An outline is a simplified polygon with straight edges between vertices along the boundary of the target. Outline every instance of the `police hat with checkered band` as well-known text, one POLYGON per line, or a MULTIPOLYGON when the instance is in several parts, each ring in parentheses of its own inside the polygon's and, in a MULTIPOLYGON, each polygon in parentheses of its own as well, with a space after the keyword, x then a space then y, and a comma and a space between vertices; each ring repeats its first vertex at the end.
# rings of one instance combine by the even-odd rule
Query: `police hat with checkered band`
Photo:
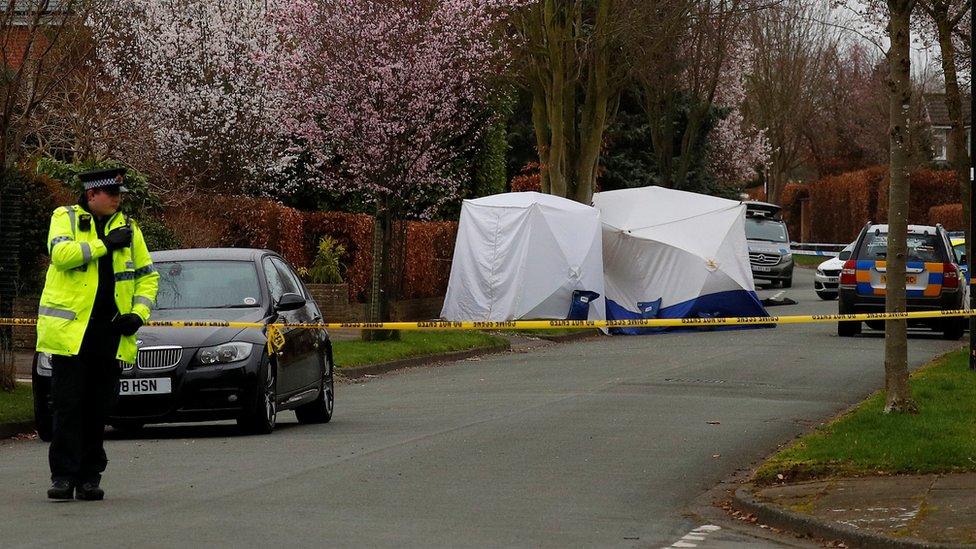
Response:
POLYGON ((126 192, 129 190, 123 186, 124 178, 126 172, 126 168, 110 168, 85 172, 78 175, 79 179, 82 183, 86 191, 94 189, 115 187, 121 192, 126 192))

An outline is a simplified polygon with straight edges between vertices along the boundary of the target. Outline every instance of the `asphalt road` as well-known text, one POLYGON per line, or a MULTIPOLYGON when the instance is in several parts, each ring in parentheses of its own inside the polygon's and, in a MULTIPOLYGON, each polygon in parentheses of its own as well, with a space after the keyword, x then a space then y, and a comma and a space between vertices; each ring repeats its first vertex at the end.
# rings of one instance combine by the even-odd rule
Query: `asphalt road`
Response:
MULTIPOLYGON (((761 540, 727 525, 719 527, 697 512, 706 492, 798 435, 883 385, 883 339, 870 331, 856 339, 837 339, 834 325, 784 325, 779 328, 603 338, 475 359, 438 367, 415 369, 338 387, 336 418, 328 425, 299 426, 290 412, 278 417, 284 422, 272 436, 239 436, 230 424, 148 427, 139 439, 114 438, 107 444, 110 461, 104 502, 47 502, 47 445, 37 441, 0 442, 0 545, 6 547, 71 545, 81 547, 132 546, 605 547, 742 547, 790 545, 790 539, 761 540)), ((818 300, 812 290, 812 270, 797 270, 795 287, 785 292, 800 304, 774 309, 778 315, 834 312, 837 304, 818 300)), ((924 332, 911 335, 910 360, 914 366, 956 346, 924 332)))

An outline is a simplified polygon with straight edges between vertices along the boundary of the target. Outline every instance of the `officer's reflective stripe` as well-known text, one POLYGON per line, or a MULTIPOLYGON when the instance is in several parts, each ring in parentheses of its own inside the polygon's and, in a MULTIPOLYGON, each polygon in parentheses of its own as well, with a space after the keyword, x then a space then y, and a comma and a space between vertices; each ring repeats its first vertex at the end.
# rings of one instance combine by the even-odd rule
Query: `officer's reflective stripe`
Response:
POLYGON ((38 310, 38 314, 41 315, 62 318, 69 320, 74 320, 76 317, 76 313, 69 310, 60 309, 49 307, 40 306, 38 310))
POLYGON ((133 296, 133 304, 142 304, 151 309, 155 306, 155 302, 146 297, 142 296, 133 296))
POLYGON ((67 207, 67 212, 69 217, 71 228, 72 235, 76 234, 76 217, 77 215, 73 207, 67 207))
POLYGON ((89 242, 82 242, 80 243, 83 256, 83 263, 86 264, 90 262, 92 258, 92 254, 89 242))
POLYGON ((134 271, 135 278, 139 278, 143 276, 147 275, 156 271, 153 264, 150 264, 134 271))
POLYGON ((72 241, 74 238, 66 236, 61 236, 55 238, 50 241, 49 248, 49 252, 53 252, 54 247, 61 242, 72 241))
POLYGON ((135 277, 135 273, 132 271, 124 271, 126 272, 115 273, 114 277, 116 281, 133 280, 135 277))

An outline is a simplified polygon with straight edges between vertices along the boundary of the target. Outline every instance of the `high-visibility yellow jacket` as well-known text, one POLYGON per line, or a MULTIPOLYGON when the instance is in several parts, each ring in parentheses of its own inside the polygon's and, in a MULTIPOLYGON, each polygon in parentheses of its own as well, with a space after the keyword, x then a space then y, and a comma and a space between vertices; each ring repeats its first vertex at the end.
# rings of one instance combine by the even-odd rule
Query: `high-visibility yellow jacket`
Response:
MULTIPOLYGON (((98 285, 98 259, 110 252, 96 234, 95 219, 79 205, 56 208, 52 216, 48 237, 48 249, 51 259, 39 305, 37 327, 37 351, 59 355, 74 356, 78 354, 92 312, 98 285), (91 218, 90 223, 81 223, 83 215, 91 218)), ((157 295, 159 275, 154 268, 143 235, 137 225, 125 215, 116 212, 105 224, 104 234, 128 224, 133 232, 131 245, 111 252, 115 282, 115 303, 120 314, 135 313, 144 321, 148 320, 157 295)), ((121 336, 116 358, 128 363, 134 363, 137 355, 135 336, 121 336)))

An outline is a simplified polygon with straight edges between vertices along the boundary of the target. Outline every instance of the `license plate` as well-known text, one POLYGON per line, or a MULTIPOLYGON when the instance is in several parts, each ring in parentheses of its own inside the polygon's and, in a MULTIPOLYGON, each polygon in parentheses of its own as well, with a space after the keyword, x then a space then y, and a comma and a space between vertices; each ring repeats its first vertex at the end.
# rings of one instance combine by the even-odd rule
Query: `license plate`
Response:
POLYGON ((757 272, 771 272, 772 268, 767 266, 753 266, 752 269, 757 272))
MULTIPOLYGON (((911 275, 906 275, 906 285, 912 285, 917 283, 917 276, 911 275)), ((887 283, 886 275, 881 275, 880 280, 881 285, 887 283)))
POLYGON ((824 283, 830 283, 835 284, 839 282, 839 277, 824 277, 823 280, 824 283))
POLYGON ((165 394, 168 394, 172 392, 170 378, 145 378, 141 379, 124 379, 120 380, 120 395, 165 394))

